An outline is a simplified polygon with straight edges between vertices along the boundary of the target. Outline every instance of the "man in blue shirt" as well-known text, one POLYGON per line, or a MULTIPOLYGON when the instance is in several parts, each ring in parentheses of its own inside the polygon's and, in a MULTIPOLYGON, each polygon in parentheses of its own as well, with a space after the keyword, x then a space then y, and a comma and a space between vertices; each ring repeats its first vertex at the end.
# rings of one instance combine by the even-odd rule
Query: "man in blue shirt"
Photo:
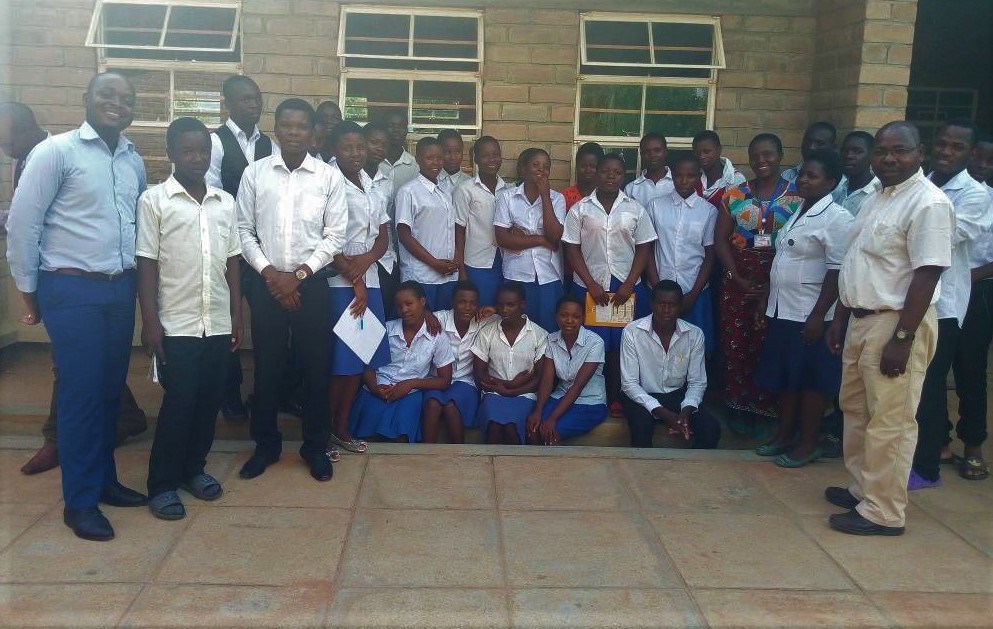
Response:
POLYGON ((110 540, 115 531, 96 505, 101 502, 115 506, 143 506, 148 499, 118 483, 114 458, 117 414, 130 356, 135 304, 135 216, 137 199, 147 186, 143 161, 122 131, 132 123, 136 90, 122 75, 109 72, 95 75, 86 91, 86 121, 77 129, 52 138, 36 147, 24 170, 11 208, 7 256, 11 273, 24 302, 26 323, 42 321, 49 335, 60 378, 58 397, 59 461, 61 465, 65 523, 82 539, 110 540))

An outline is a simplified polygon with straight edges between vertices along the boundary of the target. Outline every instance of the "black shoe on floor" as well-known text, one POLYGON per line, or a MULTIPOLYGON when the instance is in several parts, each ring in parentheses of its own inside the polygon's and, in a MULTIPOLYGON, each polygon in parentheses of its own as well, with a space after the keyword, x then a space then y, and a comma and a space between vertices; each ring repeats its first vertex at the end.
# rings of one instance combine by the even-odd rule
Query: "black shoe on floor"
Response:
POLYGON ((93 507, 75 510, 64 509, 64 523, 71 528, 76 536, 82 539, 93 541, 108 541, 113 539, 115 535, 111 524, 98 508, 93 507))
POLYGON ((834 514, 829 517, 829 525, 834 529, 847 534, 858 535, 867 535, 898 536, 903 535, 905 531, 905 527, 893 527, 876 524, 867 519, 853 509, 845 513, 838 514, 834 514))
POLYGON ((102 489, 99 501, 104 504, 116 507, 138 507, 148 505, 148 499, 145 495, 124 486, 117 482, 113 484, 106 486, 102 489))
POLYGON ((249 415, 249 411, 245 404, 241 399, 240 395, 236 396, 231 396, 225 400, 221 407, 221 412, 226 421, 243 421, 248 419, 249 415))
POLYGON ((269 465, 273 464, 279 460, 279 454, 273 456, 261 453, 255 453, 250 457, 242 467, 239 473, 240 477, 244 479, 249 479, 257 477, 261 475, 269 465))
POLYGON ((310 473, 313 478, 322 482, 330 480, 333 475, 333 467, 328 453, 324 452, 319 454, 307 455, 300 455, 308 465, 310 469, 310 473))
POLYGON ((303 405, 299 400, 293 399, 286 399, 288 400, 281 401, 278 408, 279 412, 288 414, 298 418, 302 419, 304 414, 304 409, 303 405))
POLYGON ((832 504, 845 509, 853 509, 858 505, 860 501, 852 495, 848 489, 843 487, 827 487, 824 493, 826 500, 832 504))

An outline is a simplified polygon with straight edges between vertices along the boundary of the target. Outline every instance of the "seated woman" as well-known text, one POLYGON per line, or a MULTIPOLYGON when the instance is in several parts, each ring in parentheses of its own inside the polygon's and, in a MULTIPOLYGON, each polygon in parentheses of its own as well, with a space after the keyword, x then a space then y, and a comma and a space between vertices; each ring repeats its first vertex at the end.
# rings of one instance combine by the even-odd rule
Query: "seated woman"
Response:
POLYGON ((549 335, 542 364, 536 406, 527 419, 527 438, 530 445, 559 445, 562 440, 588 433, 605 420, 607 415, 606 397, 603 369, 605 354, 603 339, 583 326, 585 306, 577 297, 568 295, 558 301, 556 315, 559 331, 549 335))
POLYGON ((400 319, 386 322, 386 337, 390 350, 390 363, 376 370, 368 369, 364 372, 364 386, 352 407, 349 424, 352 434, 360 438, 378 435, 384 438, 414 443, 420 439, 421 425, 420 419, 424 391, 447 389, 450 385, 454 360, 451 347, 446 336, 429 334, 425 318, 426 299, 424 290, 418 282, 406 281, 399 284, 395 297, 395 303, 400 319), (433 366, 437 375, 431 375, 433 366))
POLYGON ((534 408, 540 372, 539 364, 545 352, 547 332, 524 315, 526 304, 524 289, 517 281, 502 284, 497 294, 497 309, 500 319, 488 323, 480 330, 472 347, 474 377, 483 395, 476 422, 484 432, 488 444, 520 445, 524 443, 525 419, 534 408))

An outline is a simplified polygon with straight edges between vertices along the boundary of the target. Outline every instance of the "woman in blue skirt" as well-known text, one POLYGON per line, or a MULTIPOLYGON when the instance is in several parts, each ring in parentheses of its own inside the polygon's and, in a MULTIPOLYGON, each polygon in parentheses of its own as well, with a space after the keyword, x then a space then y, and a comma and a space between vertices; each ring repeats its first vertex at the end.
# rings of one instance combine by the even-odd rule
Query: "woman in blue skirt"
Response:
POLYGON ((525 420, 534 408, 540 372, 539 365, 545 352, 547 332, 524 314, 526 306, 524 287, 518 282, 506 282, 497 291, 497 313, 500 318, 484 325, 477 334, 472 350, 474 357, 473 371, 475 379, 483 395, 476 421, 484 433, 488 444, 520 445, 524 443, 525 420))
POLYGON ((527 418, 527 439, 530 444, 559 445, 562 440, 588 433, 605 420, 607 415, 606 397, 603 369, 605 355, 603 339, 583 326, 585 305, 575 296, 568 295, 559 300, 555 311, 559 330, 549 335, 542 364, 536 407, 527 418))
POLYGON ((352 409, 349 424, 353 434, 365 438, 375 435, 385 438, 405 442, 419 442, 421 434, 421 412, 425 391, 446 390, 451 384, 454 356, 446 335, 429 333, 425 319, 426 299, 423 287, 415 281, 404 281, 398 287, 395 298, 396 307, 400 318, 386 323, 386 340, 389 346, 390 362, 379 369, 365 369, 364 384, 352 409))

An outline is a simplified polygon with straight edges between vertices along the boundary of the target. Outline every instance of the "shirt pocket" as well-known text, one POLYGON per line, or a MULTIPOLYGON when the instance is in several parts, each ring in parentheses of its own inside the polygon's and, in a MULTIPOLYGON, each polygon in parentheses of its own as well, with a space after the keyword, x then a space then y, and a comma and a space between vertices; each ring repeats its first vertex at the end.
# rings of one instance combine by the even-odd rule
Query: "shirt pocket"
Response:
POLYGON ((885 222, 879 222, 869 228, 869 233, 865 236, 863 249, 865 253, 878 257, 891 259, 895 257, 905 256, 906 244, 906 235, 900 226, 885 222))

